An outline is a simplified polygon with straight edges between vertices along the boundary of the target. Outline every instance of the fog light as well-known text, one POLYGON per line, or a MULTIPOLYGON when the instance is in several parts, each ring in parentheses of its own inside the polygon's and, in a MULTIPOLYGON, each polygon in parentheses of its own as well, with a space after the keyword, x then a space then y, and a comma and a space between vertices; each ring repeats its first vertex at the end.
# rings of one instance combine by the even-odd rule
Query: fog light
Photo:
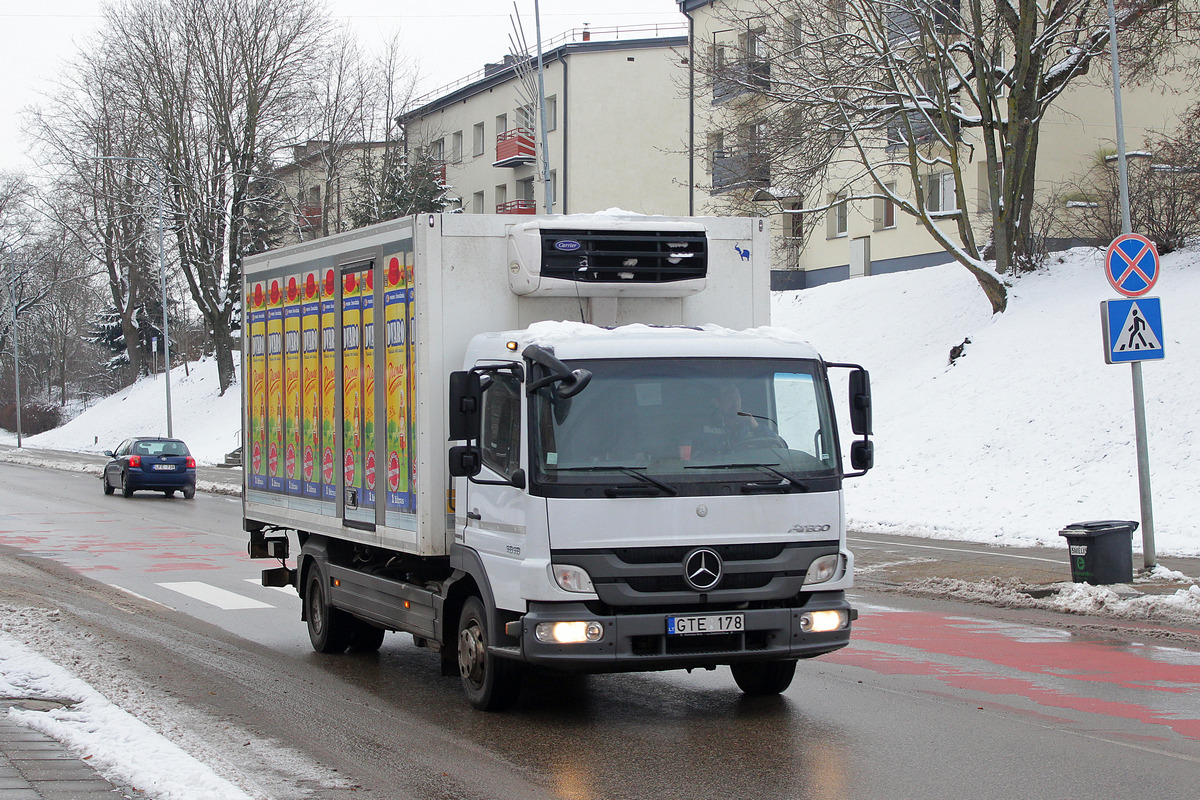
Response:
POLYGON ((800 618, 800 626, 802 631, 806 633, 818 633, 834 631, 844 628, 848 622, 845 612, 838 610, 824 610, 803 613, 800 618))
POLYGON ((834 577, 837 572, 840 561, 840 557, 836 553, 819 557, 813 561, 806 573, 804 581, 805 585, 821 583, 828 581, 834 577))
POLYGON ((554 579, 558 586, 566 591, 580 593, 594 592, 594 588, 591 578, 585 570, 575 565, 568 565, 552 564, 551 568, 554 579))
POLYGON ((603 626, 597 621, 571 621, 567 622, 549 622, 539 623, 535 629, 535 637, 542 643, 570 644, 588 642, 598 642, 603 636, 603 626))

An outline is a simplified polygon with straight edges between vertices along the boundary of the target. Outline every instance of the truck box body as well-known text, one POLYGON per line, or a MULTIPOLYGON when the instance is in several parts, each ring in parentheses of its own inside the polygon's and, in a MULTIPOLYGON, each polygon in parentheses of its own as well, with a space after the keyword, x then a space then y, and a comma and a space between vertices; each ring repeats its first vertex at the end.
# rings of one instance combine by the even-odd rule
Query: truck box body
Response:
POLYGON ((546 320, 580 320, 582 314, 609 314, 608 324, 696 325, 708 323, 738 329, 769 323, 769 242, 757 219, 686 220, 656 217, 573 216, 520 222, 498 215, 427 215, 394 221, 248 258, 244 265, 246 323, 243 327, 243 385, 249 388, 244 411, 246 465, 245 510, 246 518, 428 557, 449 553, 448 506, 452 499, 446 465, 446 375, 461 368, 469 340, 478 332, 519 329, 546 320), (666 247, 673 233, 699 235, 707 274, 681 290, 675 282, 603 287, 604 297, 576 298, 575 287, 540 287, 528 252, 541 246, 541 231, 554 231, 571 242, 598 228, 609 236, 658 239, 637 247, 666 247))

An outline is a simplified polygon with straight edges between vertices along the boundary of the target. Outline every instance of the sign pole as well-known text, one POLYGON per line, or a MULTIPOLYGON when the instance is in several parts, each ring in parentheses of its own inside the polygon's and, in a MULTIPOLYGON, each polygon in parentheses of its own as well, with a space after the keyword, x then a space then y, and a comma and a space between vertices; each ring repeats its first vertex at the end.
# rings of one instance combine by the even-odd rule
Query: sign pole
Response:
MULTIPOLYGON (((1150 569, 1156 566, 1152 505, 1141 362, 1133 361, 1131 367, 1134 401, 1135 435, 1137 457, 1144 569, 1150 569)), ((1114 0, 1106 0, 1109 20, 1109 42, 1112 66, 1117 143, 1118 149, 1119 191, 1122 219, 1122 233, 1132 234, 1131 213, 1129 203, 1127 166, 1124 134, 1115 7, 1114 0)))

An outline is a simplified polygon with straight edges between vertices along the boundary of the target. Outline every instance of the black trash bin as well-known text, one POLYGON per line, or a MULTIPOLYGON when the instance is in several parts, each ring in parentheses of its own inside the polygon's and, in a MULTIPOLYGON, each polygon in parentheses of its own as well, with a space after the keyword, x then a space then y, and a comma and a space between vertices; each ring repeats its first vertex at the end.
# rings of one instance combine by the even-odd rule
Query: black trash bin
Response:
POLYGON ((1075 523, 1067 526, 1058 534, 1067 538, 1073 582, 1097 585, 1131 583, 1133 579, 1132 556, 1132 534, 1140 524, 1136 521, 1106 520, 1075 523))

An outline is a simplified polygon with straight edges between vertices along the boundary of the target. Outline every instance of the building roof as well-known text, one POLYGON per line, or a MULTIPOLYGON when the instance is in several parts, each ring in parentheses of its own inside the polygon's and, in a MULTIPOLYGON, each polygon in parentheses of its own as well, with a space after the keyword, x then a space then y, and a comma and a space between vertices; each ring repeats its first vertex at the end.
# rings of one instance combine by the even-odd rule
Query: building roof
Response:
POLYGON ((682 13, 687 13, 701 7, 711 4, 714 0, 676 0, 682 13))
MULTIPOLYGON (((397 120, 401 123, 420 118, 514 79, 521 63, 519 59, 507 55, 502 63, 486 65, 484 69, 457 82, 416 99, 416 107, 398 116, 397 120)), ((664 49, 686 46, 689 38, 685 35, 621 40, 597 41, 574 41, 543 51, 542 58, 544 63, 559 60, 571 54, 658 48, 664 49)))

